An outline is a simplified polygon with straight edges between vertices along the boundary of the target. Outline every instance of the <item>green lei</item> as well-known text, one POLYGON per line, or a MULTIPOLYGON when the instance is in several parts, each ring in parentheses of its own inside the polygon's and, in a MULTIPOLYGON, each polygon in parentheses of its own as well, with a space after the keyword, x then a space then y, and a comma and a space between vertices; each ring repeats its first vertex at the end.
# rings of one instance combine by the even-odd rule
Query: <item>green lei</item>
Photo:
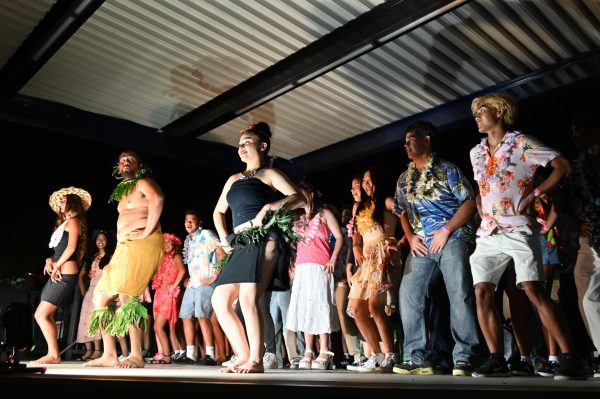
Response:
POLYGON ((149 168, 143 167, 137 170, 134 175, 133 179, 124 180, 120 173, 119 169, 119 165, 116 165, 113 170, 112 174, 117 179, 121 180, 116 187, 112 193, 110 197, 108 202, 110 203, 113 201, 119 201, 133 191, 136 186, 139 179, 146 177, 151 175, 151 171, 149 168))
MULTIPOLYGON (((276 210, 267 212, 263 220, 263 225, 259 227, 251 227, 243 230, 235 236, 232 246, 238 243, 248 243, 248 245, 262 245, 265 241, 270 231, 274 229, 280 233, 285 242, 292 246, 300 240, 300 236, 294 231, 294 225, 298 217, 298 212, 281 207, 276 210)), ((227 264, 233 253, 240 249, 236 249, 215 263, 213 269, 216 273, 220 273, 227 264)))

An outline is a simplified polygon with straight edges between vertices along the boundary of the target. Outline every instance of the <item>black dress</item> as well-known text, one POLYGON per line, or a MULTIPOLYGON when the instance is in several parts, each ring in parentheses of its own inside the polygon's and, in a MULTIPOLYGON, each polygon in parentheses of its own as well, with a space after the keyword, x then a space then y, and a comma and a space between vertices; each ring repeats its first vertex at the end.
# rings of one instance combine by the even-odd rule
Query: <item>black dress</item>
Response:
MULTIPOLYGON (((255 218, 264 205, 282 198, 282 194, 267 185, 257 178, 239 180, 233 183, 227 195, 227 200, 232 212, 233 225, 237 226, 255 218)), ((262 275, 265 242, 255 245, 243 242, 236 242, 233 246, 234 251, 227 264, 217 278, 216 285, 220 285, 236 283, 259 283, 262 275)), ((291 252, 289 246, 276 230, 269 231, 268 239, 275 240, 278 251, 278 255, 273 278, 269 285, 268 290, 280 291, 289 289, 289 275, 288 271, 291 252)), ((227 238, 231 244, 236 235, 232 234, 227 238)))

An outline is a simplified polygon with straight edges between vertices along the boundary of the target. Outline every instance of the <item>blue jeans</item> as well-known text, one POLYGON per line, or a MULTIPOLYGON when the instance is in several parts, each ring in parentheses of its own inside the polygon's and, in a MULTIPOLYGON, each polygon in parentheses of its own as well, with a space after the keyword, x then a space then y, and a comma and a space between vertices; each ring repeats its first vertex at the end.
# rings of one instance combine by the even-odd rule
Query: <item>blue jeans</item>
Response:
POLYGON ((454 363, 460 361, 471 362, 479 345, 477 321, 475 311, 475 301, 470 270, 469 257, 471 248, 470 244, 462 240, 451 238, 446 244, 442 252, 423 256, 409 256, 405 267, 403 279, 400 288, 400 311, 404 333, 404 360, 410 360, 421 365, 427 358, 427 349, 428 334, 426 326, 426 304, 428 289, 432 278, 438 269, 442 274, 447 290, 450 303, 450 324, 452 336, 455 342, 452 354, 454 363))

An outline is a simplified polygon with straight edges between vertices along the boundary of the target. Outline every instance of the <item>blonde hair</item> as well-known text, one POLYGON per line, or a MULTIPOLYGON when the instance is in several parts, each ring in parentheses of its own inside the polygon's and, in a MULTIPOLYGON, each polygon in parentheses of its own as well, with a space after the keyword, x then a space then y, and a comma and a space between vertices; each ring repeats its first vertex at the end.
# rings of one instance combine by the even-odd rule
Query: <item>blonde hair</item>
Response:
POLYGON ((477 112, 482 106, 486 106, 497 112, 505 111, 503 117, 504 126, 511 126, 515 121, 517 117, 518 111, 517 107, 512 97, 503 93, 492 93, 473 99, 471 107, 474 118, 477 112))

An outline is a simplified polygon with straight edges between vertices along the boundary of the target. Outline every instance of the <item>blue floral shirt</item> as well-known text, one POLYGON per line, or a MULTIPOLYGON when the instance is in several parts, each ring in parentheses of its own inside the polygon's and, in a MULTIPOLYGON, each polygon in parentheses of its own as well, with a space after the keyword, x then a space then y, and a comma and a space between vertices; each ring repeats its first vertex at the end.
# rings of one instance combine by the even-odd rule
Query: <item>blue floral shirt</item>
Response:
POLYGON ((184 263, 187 265, 190 277, 190 286, 196 288, 200 286, 200 279, 209 278, 213 276, 214 272, 213 268, 216 261, 216 256, 215 251, 219 243, 218 239, 215 233, 210 230, 200 228, 191 235, 193 236, 188 235, 184 241, 183 256, 184 263))
MULTIPOLYGON (((407 180, 408 170, 402 173, 398 179, 394 201, 394 213, 399 214, 406 213, 415 234, 425 236, 424 245, 429 246, 433 238, 429 234, 445 225, 454 215, 463 202, 469 199, 474 199, 473 188, 462 172, 456 165, 441 159, 432 153, 433 160, 428 171, 422 195, 415 194, 418 189, 418 184, 421 172, 414 168, 411 189, 412 193, 407 193, 407 180)), ((468 223, 453 232, 452 237, 469 241, 473 241, 474 233, 473 227, 468 223)))

